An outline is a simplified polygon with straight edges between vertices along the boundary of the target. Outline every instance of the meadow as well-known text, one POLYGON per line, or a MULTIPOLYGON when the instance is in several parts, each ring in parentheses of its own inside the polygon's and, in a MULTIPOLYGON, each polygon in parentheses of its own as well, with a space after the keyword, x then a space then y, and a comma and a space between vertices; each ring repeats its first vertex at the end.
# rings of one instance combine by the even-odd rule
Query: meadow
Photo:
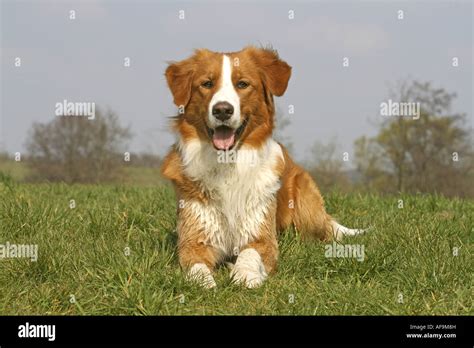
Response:
POLYGON ((363 245, 365 253, 364 261, 348 257, 325 257, 325 243, 301 241, 291 229, 281 235, 279 269, 261 288, 249 290, 231 283, 228 270, 223 267, 216 271, 217 289, 206 290, 186 282, 177 262, 175 229, 176 223, 174 193, 170 185, 164 183, 153 185, 79 185, 18 183, 5 174, 0 178, 0 243, 38 244, 38 258, 36 262, 22 258, 0 258, 0 314, 7 315, 232 315, 474 315, 474 257, 474 201, 445 198, 433 195, 386 196, 330 193, 325 195, 328 211, 345 226, 371 228, 367 234, 345 239, 343 243, 363 245))

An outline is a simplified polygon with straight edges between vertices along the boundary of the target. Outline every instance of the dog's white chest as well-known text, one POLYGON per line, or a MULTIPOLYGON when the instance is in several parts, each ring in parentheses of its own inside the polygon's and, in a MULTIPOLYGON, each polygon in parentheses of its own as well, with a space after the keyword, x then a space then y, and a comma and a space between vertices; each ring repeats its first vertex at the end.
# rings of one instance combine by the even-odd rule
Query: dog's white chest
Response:
POLYGON ((221 250, 224 254, 229 255, 258 237, 260 230, 260 225, 268 218, 267 213, 275 198, 277 192, 280 187, 280 180, 275 168, 279 159, 283 158, 281 146, 271 139, 259 150, 242 149, 233 157, 218 157, 215 150, 207 144, 196 141, 185 144, 181 146, 185 173, 191 178, 200 182, 203 191, 207 193, 210 198, 207 204, 197 201, 188 202, 194 214, 199 217, 205 231, 205 242, 221 250), (223 160, 228 161, 236 161, 233 163, 222 163, 223 160))

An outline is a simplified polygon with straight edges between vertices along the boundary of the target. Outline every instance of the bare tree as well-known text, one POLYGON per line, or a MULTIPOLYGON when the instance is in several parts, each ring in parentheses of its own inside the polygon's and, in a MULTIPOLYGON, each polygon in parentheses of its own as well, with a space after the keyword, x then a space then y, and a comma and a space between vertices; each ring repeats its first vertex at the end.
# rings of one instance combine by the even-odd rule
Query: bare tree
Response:
POLYGON ((32 126, 27 144, 29 155, 28 162, 34 173, 31 179, 38 180, 63 181, 68 183, 83 182, 96 182, 115 179, 120 173, 121 163, 124 157, 125 143, 131 136, 129 128, 122 127, 115 113, 108 111, 104 114, 97 109, 95 119, 91 120, 85 117, 76 116, 58 117, 46 124, 36 123, 32 126))
POLYGON ((334 137, 327 143, 315 142, 311 149, 311 156, 308 162, 310 172, 317 182, 320 187, 324 190, 336 189, 344 191, 347 191, 351 185, 349 178, 344 170, 343 156, 336 138, 334 137))
POLYGON ((293 144, 290 137, 284 133, 284 129, 286 129, 291 123, 290 118, 286 115, 278 108, 277 108, 275 112, 275 125, 274 138, 279 142, 285 146, 289 153, 293 153, 293 144))
POLYGON ((457 195, 462 196, 474 194, 472 187, 474 155, 470 134, 465 124, 465 114, 451 113, 451 105, 456 95, 448 92, 443 89, 436 89, 429 83, 422 83, 414 82, 410 84, 405 83, 401 84, 398 92, 392 92, 392 98, 398 102, 420 103, 420 114, 418 119, 403 117, 390 118, 380 124, 380 129, 378 135, 371 139, 361 138, 356 141, 356 159, 360 170, 366 178, 371 178, 375 175, 383 190, 391 187, 393 191, 424 192, 437 192, 449 195, 457 195))

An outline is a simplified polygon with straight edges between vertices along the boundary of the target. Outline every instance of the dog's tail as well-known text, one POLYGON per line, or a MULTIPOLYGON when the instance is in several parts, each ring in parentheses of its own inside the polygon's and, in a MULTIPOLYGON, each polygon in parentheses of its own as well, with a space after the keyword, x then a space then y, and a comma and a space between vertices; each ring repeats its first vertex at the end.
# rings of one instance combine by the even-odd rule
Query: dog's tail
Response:
MULTIPOLYGON (((361 229, 351 229, 340 224, 328 214, 324 212, 323 214, 314 214, 310 216, 305 215, 306 219, 304 220, 297 220, 294 226, 297 232, 305 239, 311 240, 316 239, 324 241, 329 241, 333 240, 340 241, 347 236, 355 236, 366 232, 371 228, 361 229)), ((298 217, 302 217, 301 213, 298 217)))
POLYGON ((342 239, 345 236, 354 236, 367 232, 368 229, 352 229, 344 226, 338 223, 334 220, 332 220, 332 228, 334 236, 334 239, 338 241, 342 239))

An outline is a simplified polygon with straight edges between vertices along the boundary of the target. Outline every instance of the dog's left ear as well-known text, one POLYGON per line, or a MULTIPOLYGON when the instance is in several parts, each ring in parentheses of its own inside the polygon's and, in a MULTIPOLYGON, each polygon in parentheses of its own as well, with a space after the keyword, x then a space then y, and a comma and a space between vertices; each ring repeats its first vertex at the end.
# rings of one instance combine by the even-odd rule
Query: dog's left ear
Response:
POLYGON ((169 87, 172 93, 174 100, 174 102, 178 107, 183 106, 187 106, 191 97, 191 93, 193 77, 194 73, 193 64, 191 58, 179 62, 170 64, 166 70, 165 74, 167 81, 169 87))
POLYGON ((283 95, 287 88, 291 73, 292 68, 284 61, 279 58, 278 53, 272 49, 249 47, 247 49, 252 57, 260 67, 263 73, 265 81, 264 81, 273 95, 278 96, 283 95))

